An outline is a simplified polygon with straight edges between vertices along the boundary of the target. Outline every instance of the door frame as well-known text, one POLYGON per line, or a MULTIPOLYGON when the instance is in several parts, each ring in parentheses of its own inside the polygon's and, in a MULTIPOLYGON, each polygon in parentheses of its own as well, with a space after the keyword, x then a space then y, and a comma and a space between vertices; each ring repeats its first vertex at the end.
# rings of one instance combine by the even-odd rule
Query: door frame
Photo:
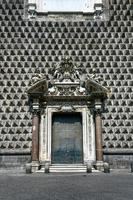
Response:
MULTIPOLYGON (((94 121, 93 116, 90 111, 86 105, 82 106, 78 105, 74 105, 74 110, 67 111, 68 112, 72 112, 77 113, 75 112, 81 113, 82 118, 82 122, 83 148, 83 164, 92 163, 96 160, 95 149, 95 125, 94 121)), ((51 153, 52 139, 52 117, 53 113, 66 112, 66 110, 67 109, 61 110, 60 108, 61 106, 59 105, 57 106, 47 106, 44 111, 41 115, 40 125, 39 146, 39 159, 40 163, 47 162, 51 165, 52 163, 51 153)))

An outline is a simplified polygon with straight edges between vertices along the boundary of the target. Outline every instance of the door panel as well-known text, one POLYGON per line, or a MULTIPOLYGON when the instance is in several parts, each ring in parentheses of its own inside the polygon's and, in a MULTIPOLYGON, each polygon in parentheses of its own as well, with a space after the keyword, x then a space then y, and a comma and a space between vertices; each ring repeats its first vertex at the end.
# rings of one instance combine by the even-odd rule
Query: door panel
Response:
POLYGON ((82 118, 80 113, 76 113, 72 114, 71 113, 67 113, 59 114, 61 113, 57 113, 53 115, 52 124, 52 163, 55 164, 71 164, 82 163, 83 159, 83 150, 82 145, 83 147, 82 136, 82 118))

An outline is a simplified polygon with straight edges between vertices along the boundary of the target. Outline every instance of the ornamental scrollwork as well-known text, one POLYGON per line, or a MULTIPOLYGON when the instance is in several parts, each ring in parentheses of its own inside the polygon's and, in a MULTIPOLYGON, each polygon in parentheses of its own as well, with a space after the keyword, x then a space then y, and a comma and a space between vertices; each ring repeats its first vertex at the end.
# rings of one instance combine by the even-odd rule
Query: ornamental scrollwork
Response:
POLYGON ((107 94, 109 90, 106 88, 100 85, 101 77, 102 76, 98 76, 96 70, 95 71, 94 69, 92 73, 87 73, 87 69, 82 66, 77 66, 77 64, 73 63, 72 59, 69 57, 70 58, 65 58, 61 60, 61 61, 58 65, 51 67, 42 73, 38 73, 34 74, 31 80, 31 86, 28 91, 30 91, 30 93, 40 93, 49 96, 80 96, 91 95, 91 93, 95 93, 96 96, 97 91, 99 96, 99 92, 106 95, 107 94))
POLYGON ((53 66, 53 67, 49 69, 48 73, 52 75, 54 80, 56 80, 60 82, 65 81, 70 81, 74 82, 76 80, 74 79, 79 80, 80 78, 80 73, 78 69, 76 64, 73 63, 71 58, 64 58, 59 65, 55 66, 53 66))

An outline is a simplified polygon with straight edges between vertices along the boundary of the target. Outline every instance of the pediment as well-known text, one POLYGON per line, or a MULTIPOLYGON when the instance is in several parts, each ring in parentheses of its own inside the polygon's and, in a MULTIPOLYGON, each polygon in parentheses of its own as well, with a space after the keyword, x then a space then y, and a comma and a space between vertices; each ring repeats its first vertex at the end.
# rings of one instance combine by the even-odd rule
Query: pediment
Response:
POLYGON ((75 97, 89 97, 87 98, 96 97, 105 98, 110 94, 110 90, 107 88, 101 85, 98 76, 95 74, 88 74, 84 68, 79 67, 74 64, 73 63, 71 58, 64 58, 59 65, 53 67, 43 74, 35 74, 32 79, 29 87, 27 91, 28 95, 41 95, 49 97, 53 96, 54 97, 70 97, 68 96, 75 97))
POLYGON ((92 96, 99 96, 97 95, 101 96, 105 97, 105 98, 109 96, 111 92, 109 89, 109 88, 103 86, 98 82, 92 79, 89 79, 89 77, 86 81, 86 86, 87 90, 91 92, 92 96))
POLYGON ((29 94, 44 94, 48 89, 47 84, 47 80, 45 78, 41 78, 31 84, 28 89, 27 92, 29 94))

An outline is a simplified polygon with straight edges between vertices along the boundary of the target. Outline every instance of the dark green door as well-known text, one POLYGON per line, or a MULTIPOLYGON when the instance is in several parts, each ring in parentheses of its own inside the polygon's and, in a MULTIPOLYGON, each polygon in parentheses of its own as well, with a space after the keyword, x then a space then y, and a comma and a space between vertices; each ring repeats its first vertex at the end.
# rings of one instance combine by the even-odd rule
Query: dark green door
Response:
POLYGON ((71 164, 82 163, 83 159, 83 155, 82 128, 82 118, 80 113, 76 113, 72 114, 70 113, 66 113, 60 114, 62 113, 57 113, 53 115, 52 122, 52 163, 55 164, 71 164))

